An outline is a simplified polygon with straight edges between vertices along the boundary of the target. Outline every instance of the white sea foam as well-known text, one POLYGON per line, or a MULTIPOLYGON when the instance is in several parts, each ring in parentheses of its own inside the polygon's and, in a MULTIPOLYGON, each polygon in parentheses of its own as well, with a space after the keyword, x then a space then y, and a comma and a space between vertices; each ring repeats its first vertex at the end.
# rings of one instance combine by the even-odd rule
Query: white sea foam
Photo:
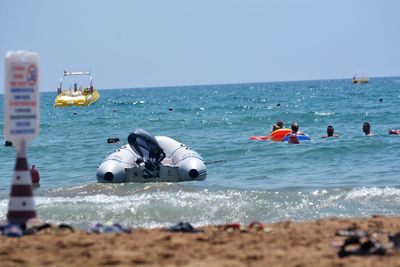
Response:
POLYGON ((314 112, 314 115, 317 116, 332 116, 336 114, 333 112, 314 112))
MULTIPOLYGON (((367 216, 373 214, 394 215, 400 213, 400 190, 392 187, 378 188, 380 187, 360 188, 348 191, 344 189, 320 189, 312 191, 243 191, 239 190, 211 191, 206 189, 197 191, 183 190, 175 191, 158 186, 158 190, 150 186, 145 191, 122 195, 104 194, 85 195, 78 192, 72 196, 38 196, 35 200, 39 216, 46 221, 58 223, 67 223, 75 225, 88 225, 94 222, 114 221, 135 227, 162 227, 171 225, 179 221, 189 221, 195 225, 220 224, 234 222, 248 223, 253 220, 272 222, 284 220, 302 220, 315 219, 333 216, 342 217, 367 216)), ((0 203, 0 216, 5 217, 8 201, 4 198, 0 203)))
POLYGON ((383 187, 385 188, 377 187, 361 187, 363 188, 358 188, 354 189, 346 195, 345 199, 349 200, 366 199, 372 199, 376 198, 385 199, 389 199, 393 201, 397 201, 400 202, 400 189, 391 187, 383 187))

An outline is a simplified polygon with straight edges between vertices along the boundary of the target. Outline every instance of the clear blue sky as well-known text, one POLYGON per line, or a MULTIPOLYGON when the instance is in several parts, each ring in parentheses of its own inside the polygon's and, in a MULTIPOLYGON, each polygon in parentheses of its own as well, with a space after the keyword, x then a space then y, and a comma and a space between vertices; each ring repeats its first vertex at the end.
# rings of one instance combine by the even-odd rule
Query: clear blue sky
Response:
MULTIPOLYGON (((22 49, 39 52, 41 59, 41 91, 55 91, 63 70, 92 70, 95 85, 99 88, 121 88, 277 81, 344 78, 351 78, 353 74, 361 73, 371 76, 400 76, 400 0, 277 0, 273 1, 261 0, 141 0, 118 0, 112 1, 90 0, 0 0, 0 53, 3 58, 6 51, 22 49)), ((4 62, 0 66, 0 93, 4 93, 4 62)))

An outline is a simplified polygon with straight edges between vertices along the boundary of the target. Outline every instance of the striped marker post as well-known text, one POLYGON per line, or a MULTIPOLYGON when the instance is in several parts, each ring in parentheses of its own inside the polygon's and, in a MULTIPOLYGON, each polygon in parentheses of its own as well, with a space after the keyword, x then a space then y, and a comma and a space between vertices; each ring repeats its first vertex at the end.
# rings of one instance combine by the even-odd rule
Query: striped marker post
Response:
POLYGON ((12 184, 7 215, 7 219, 10 224, 21 224, 25 223, 30 219, 37 217, 33 195, 31 175, 28 166, 26 151, 26 142, 22 141, 18 147, 17 145, 17 155, 12 184))
POLYGON ((34 201, 31 174, 28 167, 27 156, 27 143, 33 139, 38 135, 40 129, 39 124, 40 115, 39 114, 39 56, 37 53, 25 51, 11 51, 6 53, 5 58, 5 62, 4 123, 4 135, 6 139, 16 144, 16 161, 12 183, 7 215, 7 221, 11 224, 24 224, 29 220, 37 217, 34 201))

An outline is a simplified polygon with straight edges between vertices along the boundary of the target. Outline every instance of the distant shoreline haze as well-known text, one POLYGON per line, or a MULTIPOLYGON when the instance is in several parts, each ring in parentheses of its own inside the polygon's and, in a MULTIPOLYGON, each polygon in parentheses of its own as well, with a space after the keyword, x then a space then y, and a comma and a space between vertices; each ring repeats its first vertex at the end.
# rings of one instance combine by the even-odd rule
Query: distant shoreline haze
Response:
MULTIPOLYGON (((210 86, 210 87, 214 86, 235 85, 242 85, 263 84, 286 83, 304 82, 308 82, 331 81, 335 81, 348 80, 351 85, 352 76, 348 78, 340 78, 324 79, 302 80, 292 80, 261 82, 251 82, 231 83, 227 83, 205 84, 200 84, 176 85, 160 86, 138 87, 106 88, 100 88, 96 87, 95 77, 93 79, 93 83, 95 87, 99 90, 113 90, 134 89, 145 89, 168 88, 191 87, 196 87, 200 86, 201 87, 206 86, 204 87, 210 86)), ((384 76, 374 77, 366 76, 371 80, 368 82, 373 82, 374 79, 395 78, 400 78, 400 76, 384 76)), ((53 90, 41 90, 39 91, 45 93, 48 92, 57 92, 58 83, 57 82, 53 90)), ((0 95, 5 94, 3 90, 0 95)))

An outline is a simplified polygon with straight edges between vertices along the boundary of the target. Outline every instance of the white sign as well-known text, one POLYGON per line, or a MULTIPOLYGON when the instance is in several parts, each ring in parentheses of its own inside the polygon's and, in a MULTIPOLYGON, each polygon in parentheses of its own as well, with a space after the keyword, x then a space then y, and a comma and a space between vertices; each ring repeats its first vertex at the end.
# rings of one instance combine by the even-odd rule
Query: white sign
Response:
POLYGON ((7 52, 5 56, 5 74, 4 115, 4 135, 7 140, 18 143, 23 140, 30 141, 38 135, 40 126, 39 125, 40 116, 39 111, 40 102, 39 95, 39 54, 25 51, 17 51, 15 52, 7 52))

